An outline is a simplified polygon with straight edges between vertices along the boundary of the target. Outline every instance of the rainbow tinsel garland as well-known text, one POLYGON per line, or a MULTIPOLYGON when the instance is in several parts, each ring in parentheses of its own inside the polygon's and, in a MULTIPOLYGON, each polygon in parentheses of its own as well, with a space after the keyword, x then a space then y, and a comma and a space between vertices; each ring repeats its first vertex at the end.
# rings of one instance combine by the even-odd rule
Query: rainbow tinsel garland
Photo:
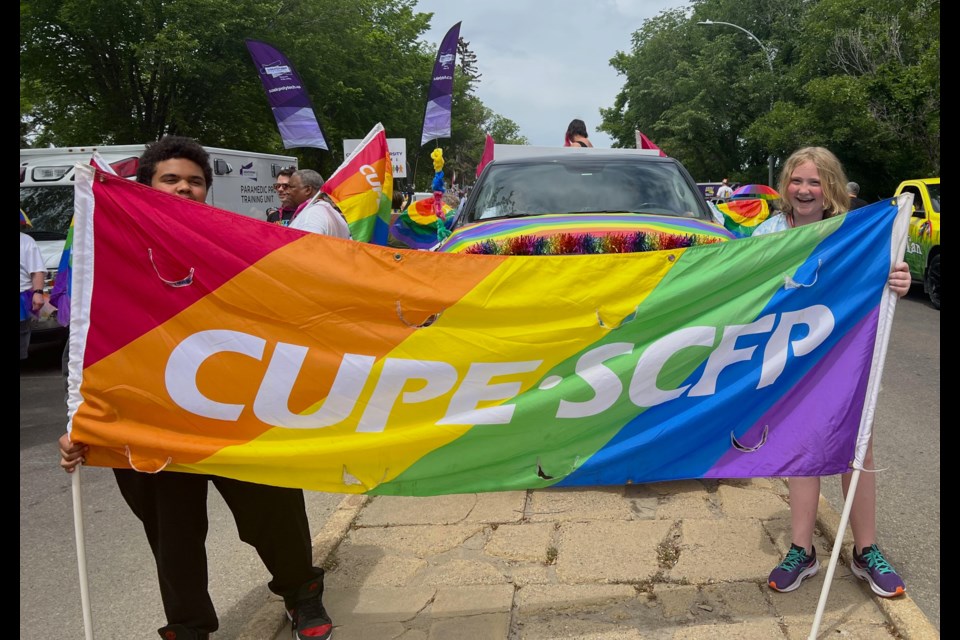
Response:
POLYGON ((723 242, 725 239, 690 235, 676 235, 667 233, 638 231, 633 233, 597 236, 586 233, 571 234, 563 233, 551 236, 520 236, 503 239, 488 239, 471 246, 463 252, 470 254, 499 255, 564 255, 618 253, 629 253, 666 250, 723 242))

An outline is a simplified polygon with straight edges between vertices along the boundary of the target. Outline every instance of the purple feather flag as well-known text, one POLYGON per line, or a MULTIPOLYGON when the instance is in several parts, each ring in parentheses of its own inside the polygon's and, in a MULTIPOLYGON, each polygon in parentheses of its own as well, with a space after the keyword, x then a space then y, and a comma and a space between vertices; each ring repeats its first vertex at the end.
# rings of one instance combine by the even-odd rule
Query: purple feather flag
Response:
POLYGON ((430 86, 428 92, 421 141, 421 146, 432 140, 442 138, 449 138, 451 133, 453 81, 460 27, 461 23, 457 22, 446 34, 438 50, 430 86))
POLYGON ((285 148, 310 147, 328 149, 323 133, 301 79, 285 56, 271 45, 257 40, 247 39, 246 44, 256 67, 273 113, 285 148))

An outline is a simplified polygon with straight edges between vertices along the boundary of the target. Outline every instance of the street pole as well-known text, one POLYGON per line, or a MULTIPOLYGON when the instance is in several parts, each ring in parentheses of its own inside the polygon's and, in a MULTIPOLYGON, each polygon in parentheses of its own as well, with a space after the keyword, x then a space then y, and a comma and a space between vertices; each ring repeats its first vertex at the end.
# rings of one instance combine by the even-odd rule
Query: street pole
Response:
MULTIPOLYGON (((765 56, 771 75, 774 75, 773 60, 775 54, 774 50, 764 45, 762 41, 754 34, 741 26, 732 23, 719 21, 706 20, 700 21, 696 24, 709 26, 716 25, 722 25, 732 27, 739 30, 744 33, 756 42, 765 56)), ((768 157, 768 185, 774 188, 774 169, 775 161, 774 157, 771 153, 768 157)), ((771 97, 771 111, 773 106, 773 97, 771 97)))

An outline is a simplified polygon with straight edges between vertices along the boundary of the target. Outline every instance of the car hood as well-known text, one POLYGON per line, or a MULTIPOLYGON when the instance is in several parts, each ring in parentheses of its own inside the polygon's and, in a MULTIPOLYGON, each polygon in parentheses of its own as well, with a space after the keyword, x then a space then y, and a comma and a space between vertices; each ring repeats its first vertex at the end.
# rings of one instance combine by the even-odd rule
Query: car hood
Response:
POLYGON ((507 255, 550 255, 636 252, 667 249, 722 242, 736 238, 733 234, 718 224, 698 219, 648 214, 614 213, 554 214, 497 219, 472 223, 457 229, 436 249, 441 252, 507 255))

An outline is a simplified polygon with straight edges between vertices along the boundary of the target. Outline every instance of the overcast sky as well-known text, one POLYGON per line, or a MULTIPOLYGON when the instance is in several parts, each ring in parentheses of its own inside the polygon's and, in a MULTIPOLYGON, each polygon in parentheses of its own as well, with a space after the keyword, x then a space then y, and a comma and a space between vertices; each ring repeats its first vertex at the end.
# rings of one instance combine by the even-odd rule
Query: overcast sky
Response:
POLYGON ((485 0, 481 2, 455 2, 448 0, 419 0, 417 10, 435 13, 426 40, 438 46, 447 30, 458 21, 462 21, 460 34, 477 56, 477 65, 482 77, 475 92, 487 107, 517 123, 522 134, 534 145, 562 145, 566 128, 572 118, 584 119, 595 147, 610 147, 608 135, 595 131, 600 122, 599 108, 610 108, 624 81, 608 63, 618 51, 629 51, 631 35, 648 19, 666 8, 686 5, 685 0, 541 0, 485 0))

